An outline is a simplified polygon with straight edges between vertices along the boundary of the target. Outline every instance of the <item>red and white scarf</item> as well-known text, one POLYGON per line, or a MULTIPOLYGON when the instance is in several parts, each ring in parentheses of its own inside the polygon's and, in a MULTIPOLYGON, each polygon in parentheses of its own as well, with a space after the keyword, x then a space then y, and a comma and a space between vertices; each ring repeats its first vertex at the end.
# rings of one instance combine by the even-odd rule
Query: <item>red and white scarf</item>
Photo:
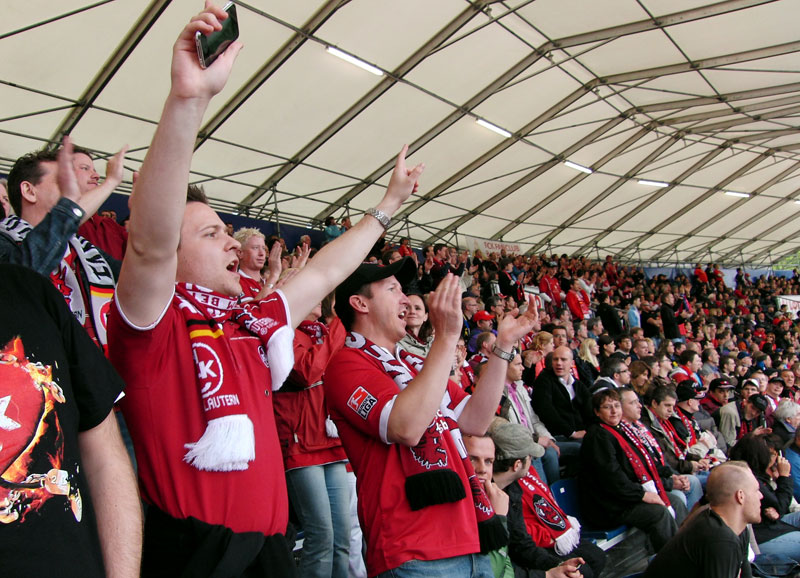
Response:
POLYGON ((674 517, 674 512, 658 472, 657 466, 652 456, 641 442, 637 436, 628 437, 621 428, 615 428, 603 423, 599 424, 616 439, 633 469, 635 475, 645 491, 657 493, 674 517))
POLYGON ((526 475, 518 481, 522 492, 522 509, 525 526, 533 541, 536 545, 545 548, 554 548, 558 556, 565 556, 574 550, 580 542, 580 524, 578 520, 565 514, 557 504, 548 486, 542 482, 535 470, 532 466, 526 475))
POLYGON ((262 340, 270 370, 272 391, 279 389, 293 366, 292 330, 287 325, 274 332, 269 332, 275 321, 256 317, 258 304, 239 305, 238 299, 225 296, 200 286, 177 282, 174 299, 186 323, 189 333, 196 372, 197 392, 201 399, 207 426, 201 438, 195 442, 184 444, 188 451, 184 457, 185 461, 199 470, 214 471, 246 470, 250 461, 255 461, 255 440, 253 424, 247 414, 254 409, 244 407, 241 389, 249 384, 240 383, 237 364, 228 338, 224 336, 223 323, 233 321, 262 340))
MULTIPOLYGON (((467 476, 478 523, 481 551, 485 553, 503 546, 507 541, 507 533, 498 519, 469 459, 451 402, 450 394, 446 389, 439 409, 417 445, 413 447, 400 446, 401 465, 405 479, 406 496, 413 511, 435 504, 456 502, 466 497, 460 476, 452 469, 450 456, 441 436, 449 435, 456 448, 467 476)), ((424 359, 397 347, 394 354, 355 332, 349 332, 344 346, 359 350, 372 360, 377 367, 392 378, 401 391, 413 380, 422 368, 424 359)))

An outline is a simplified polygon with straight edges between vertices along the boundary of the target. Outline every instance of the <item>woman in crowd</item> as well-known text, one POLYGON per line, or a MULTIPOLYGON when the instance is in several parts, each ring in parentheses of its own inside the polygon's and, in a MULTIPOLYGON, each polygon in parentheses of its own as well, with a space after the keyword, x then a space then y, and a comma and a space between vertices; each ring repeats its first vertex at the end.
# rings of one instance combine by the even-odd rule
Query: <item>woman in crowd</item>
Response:
POLYGON ((587 374, 591 376, 592 384, 599 375, 600 369, 600 362, 597 356, 600 354, 600 348, 596 340, 588 338, 582 341, 579 349, 579 353, 577 363, 581 363, 587 374))
POLYGON ((642 360, 638 360, 631 363, 630 368, 631 379, 630 384, 640 398, 645 398, 652 384, 651 377, 652 375, 650 367, 642 360))
POLYGON ((598 336, 599 354, 599 359, 601 366, 616 350, 616 345, 613 339, 608 334, 603 334, 598 336))
POLYGON ((608 528, 624 524, 639 528, 648 535, 657 553, 677 531, 674 507, 686 509, 678 500, 673 507, 666 492, 672 489, 671 480, 662 478, 655 458, 637 437, 628 437, 620 426, 622 411, 620 393, 615 389, 602 389, 592 397, 592 408, 598 421, 588 427, 580 449, 581 467, 579 475, 579 494, 582 515, 587 527, 608 528))
POLYGON ((426 357, 432 344, 433 338, 431 327, 428 321, 428 316, 427 305, 422 295, 418 294, 409 294, 408 297, 410 304, 405 316, 406 326, 406 334, 399 342, 400 347, 409 352, 422 357, 426 357))

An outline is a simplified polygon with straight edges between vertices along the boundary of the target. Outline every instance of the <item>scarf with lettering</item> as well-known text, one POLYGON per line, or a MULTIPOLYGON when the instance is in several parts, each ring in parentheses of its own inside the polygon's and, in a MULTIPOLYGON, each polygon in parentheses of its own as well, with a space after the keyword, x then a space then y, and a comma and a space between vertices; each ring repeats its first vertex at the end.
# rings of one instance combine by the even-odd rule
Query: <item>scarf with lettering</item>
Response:
MULTIPOLYGON (((63 296, 74 316, 87 331, 95 343, 105 351, 107 347, 106 320, 115 287, 115 281, 110 267, 98 249, 83 237, 75 235, 69 239, 67 248, 57 268, 49 274, 51 281, 63 296)), ((17 244, 21 244, 33 228, 29 223, 17 216, 12 215, 0 222, 0 232, 10 238, 17 244)))
MULTIPOLYGON (((460 476, 452 469, 451 460, 455 458, 448 451, 442 436, 449 436, 458 453, 467 476, 477 520, 482 554, 497 549, 507 543, 507 533, 494 511, 481 483, 477 477, 468 456, 451 402, 449 392, 445 390, 442 401, 434 418, 417 445, 413 447, 399 446, 407 499, 412 510, 418 510, 431 505, 456 502, 467 497, 460 476)), ((402 391, 421 370, 425 359, 396 347, 394 355, 356 332, 349 332, 344 346, 360 350, 383 372, 389 375, 402 391)))
POLYGON ((558 556, 565 556, 577 547, 580 541, 580 524, 577 519, 566 515, 558 505, 547 485, 543 483, 532 466, 526 475, 518 481, 522 492, 522 509, 525 526, 533 541, 536 545, 545 548, 554 548, 558 556))
POLYGON ((634 471, 635 476, 645 491, 657 493, 674 517, 675 515, 659 474, 655 461, 644 445, 640 442, 637 436, 630 436, 624 435, 624 430, 601 423, 600 425, 616 439, 634 471))
POLYGON ((177 283, 174 301, 187 325, 195 364, 197 392, 201 399, 207 428, 199 440, 184 445, 188 451, 183 460, 198 469, 208 471, 230 471, 248 469, 248 463, 255 460, 255 439, 253 425, 247 413, 254 410, 244 406, 241 388, 248 386, 239 382, 238 361, 234 358, 229 339, 224 335, 223 324, 229 319, 261 339, 265 359, 270 370, 272 391, 279 389, 293 367, 293 331, 285 326, 271 333, 276 321, 265 317, 257 317, 258 304, 239 305, 238 298, 230 298, 200 286, 186 283, 177 283))

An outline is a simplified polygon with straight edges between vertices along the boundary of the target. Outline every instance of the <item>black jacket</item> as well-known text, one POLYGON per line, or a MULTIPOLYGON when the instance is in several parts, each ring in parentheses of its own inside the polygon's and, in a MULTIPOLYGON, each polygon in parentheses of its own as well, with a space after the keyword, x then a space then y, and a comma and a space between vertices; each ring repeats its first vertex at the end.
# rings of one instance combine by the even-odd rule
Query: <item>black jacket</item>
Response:
POLYGON ((587 412, 591 402, 589 388, 579 380, 574 381, 575 398, 571 400, 567 391, 555 374, 552 369, 544 368, 536 379, 533 386, 532 407, 550 432, 554 435, 569 436, 574 432, 586 429, 587 417, 587 412))

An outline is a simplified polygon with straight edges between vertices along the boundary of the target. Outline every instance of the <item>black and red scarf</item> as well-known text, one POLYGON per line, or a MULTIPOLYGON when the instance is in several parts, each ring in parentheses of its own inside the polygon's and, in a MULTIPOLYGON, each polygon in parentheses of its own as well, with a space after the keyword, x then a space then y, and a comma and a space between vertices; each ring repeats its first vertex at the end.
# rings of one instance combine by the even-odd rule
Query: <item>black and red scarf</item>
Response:
POLYGON ((689 433, 688 447, 694 446, 697 442, 697 436, 696 434, 697 430, 693 419, 686 415, 681 408, 677 407, 676 412, 677 417, 681 420, 682 423, 689 433))
POLYGON ((177 282, 174 301, 186 323, 189 333, 196 373, 197 392, 200 397, 207 425, 202 437, 195 442, 184 444, 188 451, 184 457, 185 461, 199 470, 214 471, 246 470, 250 461, 255 461, 255 440, 253 424, 247 413, 254 410, 243 406, 242 388, 250 385, 239 382, 239 362, 234 357, 229 339, 224 335, 223 324, 227 321, 233 321, 260 339, 269 365, 273 392, 280 387, 293 367, 293 331, 286 325, 271 333, 276 322, 272 319, 257 317, 258 307, 257 303, 240 305, 237 298, 231 298, 197 285, 177 282))
POLYGON ((545 548, 554 548, 558 555, 565 556, 577 547, 580 541, 580 524, 577 519, 567 516, 555 500, 549 487, 538 477, 535 468, 531 467, 526 475, 519 480, 519 485, 522 490, 522 505, 523 517, 526 529, 536 545, 545 548))
POLYGON ((602 423, 600 425, 616 439, 633 469, 638 481, 646 491, 656 492, 667 507, 672 508, 658 471, 657 466, 653 458, 636 436, 627 437, 622 430, 602 423))
MULTIPOLYGON (((431 505, 456 502, 466 497, 460 476, 452 468, 450 455, 441 436, 449 435, 456 448, 467 476, 478 523, 478 528, 482 554, 497 549, 507 543, 507 533, 495 513, 480 481, 477 477, 468 456, 451 403, 450 394, 446 389, 442 401, 433 420, 416 446, 412 447, 397 445, 400 449, 401 465, 405 479, 405 491, 411 510, 418 510, 431 505)), ((390 376, 402 391, 421 370, 425 360, 396 346, 394 355, 356 332, 349 332, 345 341, 345 347, 357 349, 370 358, 379 370, 390 376)))
POLYGON ((667 419, 663 419, 657 418, 666 436, 670 442, 678 459, 683 461, 686 457, 686 452, 688 449, 687 441, 680 436, 671 422, 667 419))

